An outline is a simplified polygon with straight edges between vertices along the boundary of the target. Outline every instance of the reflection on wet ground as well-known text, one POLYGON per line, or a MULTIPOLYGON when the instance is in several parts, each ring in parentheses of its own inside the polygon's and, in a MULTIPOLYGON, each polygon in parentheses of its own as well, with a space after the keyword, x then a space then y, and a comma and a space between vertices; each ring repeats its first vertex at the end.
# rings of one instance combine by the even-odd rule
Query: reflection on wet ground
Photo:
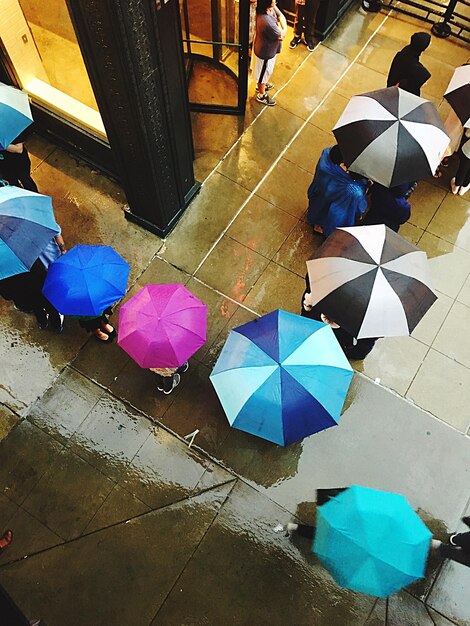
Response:
MULTIPOLYGON (((164 242, 124 220, 120 212, 124 199, 118 186, 37 137, 30 145, 38 186, 51 195, 69 247, 80 241, 111 244, 132 264, 131 285, 126 299, 148 282, 182 282, 209 306, 208 342, 194 357, 180 385, 169 397, 156 392, 154 375, 136 365, 116 344, 100 345, 70 321, 61 337, 37 330, 32 317, 19 314, 6 302, 0 303, 3 322, 0 334, 0 521, 15 530, 14 543, 0 557, 0 581, 30 617, 41 615, 50 626, 216 624, 410 625, 437 626, 470 624, 469 569, 430 558, 426 578, 386 602, 339 589, 317 561, 306 542, 273 533, 272 528, 291 519, 314 522, 316 489, 358 484, 403 493, 436 536, 443 539, 470 507, 468 481, 470 470, 470 345, 465 328, 470 306, 470 250, 467 244, 469 201, 451 197, 446 190, 455 162, 443 179, 422 182, 413 198, 412 218, 402 233, 429 253, 439 300, 410 338, 382 339, 364 363, 353 363, 356 371, 339 426, 283 449, 229 427, 208 376, 231 328, 278 307, 297 312, 307 259, 320 243, 305 222, 305 192, 322 148, 334 142, 330 131, 350 94, 383 85, 391 57, 422 24, 378 14, 363 15, 353 8, 333 35, 310 56, 306 49, 284 50, 276 65, 277 108, 263 111, 251 98, 245 120, 223 117, 216 127, 204 115, 195 115, 196 168, 204 179, 245 128, 247 132, 209 179, 171 236, 164 242), (191 450, 184 437, 199 429, 191 450)), ((442 89, 453 67, 467 60, 468 50, 450 41, 433 41, 427 57, 434 76, 427 95, 443 108, 442 89)))

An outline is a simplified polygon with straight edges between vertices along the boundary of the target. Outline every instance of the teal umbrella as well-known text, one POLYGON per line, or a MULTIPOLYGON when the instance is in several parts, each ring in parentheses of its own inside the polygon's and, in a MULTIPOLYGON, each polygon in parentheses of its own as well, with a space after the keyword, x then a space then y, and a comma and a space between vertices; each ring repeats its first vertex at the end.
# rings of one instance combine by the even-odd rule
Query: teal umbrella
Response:
POLYGON ((382 598, 387 597, 424 576, 432 534, 411 507, 403 496, 358 486, 353 486, 318 508, 316 533, 312 549, 339 585, 345 588, 382 598))

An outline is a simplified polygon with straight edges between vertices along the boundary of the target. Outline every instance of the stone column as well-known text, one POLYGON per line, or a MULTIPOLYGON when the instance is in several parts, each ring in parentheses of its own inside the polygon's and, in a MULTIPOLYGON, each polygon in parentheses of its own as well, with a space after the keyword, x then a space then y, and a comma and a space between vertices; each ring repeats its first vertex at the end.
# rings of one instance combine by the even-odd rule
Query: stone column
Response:
POLYGON ((185 208, 200 186, 194 181, 193 162, 194 157, 178 7, 178 0, 66 0, 113 153, 130 208, 125 217, 164 237, 177 222, 185 208))

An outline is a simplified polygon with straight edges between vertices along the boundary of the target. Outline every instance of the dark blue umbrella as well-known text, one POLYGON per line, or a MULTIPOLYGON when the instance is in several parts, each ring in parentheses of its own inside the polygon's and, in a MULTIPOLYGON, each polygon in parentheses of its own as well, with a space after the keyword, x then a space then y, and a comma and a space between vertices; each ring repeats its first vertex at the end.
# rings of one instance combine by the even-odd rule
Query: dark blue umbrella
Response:
POLYGON ((130 268, 129 264, 110 246, 102 246, 77 245, 50 266, 42 292, 58 311, 65 315, 88 316, 100 316, 103 311, 125 295, 130 268))
POLYGON ((4 150, 15 138, 33 122, 29 101, 27 94, 16 88, 0 83, 0 149, 4 150))
POLYGON ((60 233, 60 228, 55 221, 51 199, 52 198, 13 186, 0 187, 0 280, 28 271, 53 238, 60 233))

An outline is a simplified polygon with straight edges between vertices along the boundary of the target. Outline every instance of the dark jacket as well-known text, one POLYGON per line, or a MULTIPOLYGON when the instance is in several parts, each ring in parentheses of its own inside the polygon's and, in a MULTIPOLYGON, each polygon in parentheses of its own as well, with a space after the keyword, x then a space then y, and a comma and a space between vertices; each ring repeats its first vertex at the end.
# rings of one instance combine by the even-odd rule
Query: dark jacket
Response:
POLYGON ((395 56, 392 62, 387 80, 387 87, 399 85, 403 89, 407 90, 416 95, 420 95, 420 88, 430 77, 430 73, 420 62, 420 55, 430 45, 431 36, 427 33, 419 32, 412 35, 410 43, 399 52, 395 56))
POLYGON ((370 207, 362 222, 363 225, 367 225, 384 224, 396 232, 398 232, 400 225, 405 223, 410 218, 411 210, 411 206, 406 197, 411 187, 411 184, 400 185, 389 189, 377 183, 373 183, 370 194, 370 207))

